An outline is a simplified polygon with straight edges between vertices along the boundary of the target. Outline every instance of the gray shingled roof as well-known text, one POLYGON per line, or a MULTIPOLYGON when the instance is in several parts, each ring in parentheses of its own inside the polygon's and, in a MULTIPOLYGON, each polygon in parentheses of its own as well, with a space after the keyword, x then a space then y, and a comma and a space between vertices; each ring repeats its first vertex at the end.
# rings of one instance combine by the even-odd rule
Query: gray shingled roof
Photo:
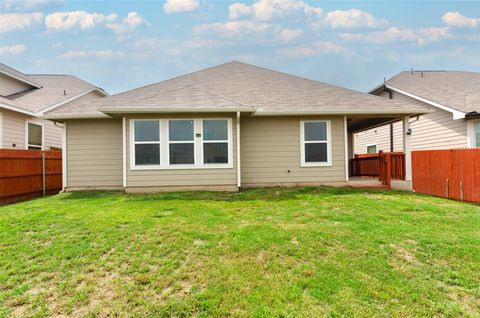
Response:
POLYGON ((450 107, 465 113, 474 112, 480 112, 480 73, 459 71, 414 71, 413 74, 409 71, 404 71, 394 77, 386 82, 387 85, 445 106, 450 107))
POLYGON ((72 75, 55 75, 33 74, 27 77, 42 86, 40 88, 33 88, 29 90, 4 97, 0 97, 0 102, 9 105, 24 109, 34 113, 53 105, 60 103, 89 90, 96 88, 97 87, 72 75))
POLYGON ((37 83, 31 78, 27 75, 6 65, 2 63, 0 63, 0 73, 2 73, 15 78, 34 87, 40 88, 42 86, 38 83, 37 83))
POLYGON ((166 108, 179 109, 184 108, 200 110, 214 108, 236 108, 240 110, 256 110, 256 115, 269 114, 342 114, 383 114, 390 113, 409 114, 426 113, 426 108, 399 101, 392 100, 323 83, 238 62, 230 62, 224 64, 107 97, 84 104, 80 107, 71 108, 67 106, 59 108, 47 113, 47 116, 56 117, 78 115, 102 115, 101 110, 112 112, 116 109, 120 112, 127 109, 131 112, 144 112, 149 108, 155 111, 166 108))

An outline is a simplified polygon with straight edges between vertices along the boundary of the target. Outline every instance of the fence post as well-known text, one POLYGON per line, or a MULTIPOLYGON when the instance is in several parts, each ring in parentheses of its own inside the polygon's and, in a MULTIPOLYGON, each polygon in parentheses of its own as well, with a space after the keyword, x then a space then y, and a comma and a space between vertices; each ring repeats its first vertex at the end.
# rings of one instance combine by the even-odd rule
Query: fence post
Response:
POLYGON ((45 187, 46 181, 45 162, 45 155, 46 154, 42 153, 42 188, 43 196, 47 195, 46 194, 46 189, 45 187))
POLYGON ((391 188, 391 154, 389 153, 386 154, 385 174, 385 180, 387 188, 389 191, 391 188))

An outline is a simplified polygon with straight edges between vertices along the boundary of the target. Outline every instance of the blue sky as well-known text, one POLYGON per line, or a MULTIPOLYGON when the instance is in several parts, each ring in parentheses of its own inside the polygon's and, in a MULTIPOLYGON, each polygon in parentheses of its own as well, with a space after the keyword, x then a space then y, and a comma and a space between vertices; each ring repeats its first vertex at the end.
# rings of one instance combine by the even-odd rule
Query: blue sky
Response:
POLYGON ((417 69, 436 69, 480 71, 480 1, 369 1, 239 0, 230 2, 207 0, 127 1, 76 1, 48 0, 26 1, 0 0, 0 58, 2 62, 27 73, 60 73, 73 74, 105 89, 110 93, 115 93, 229 61, 238 60, 362 91, 366 91, 402 70, 417 69))

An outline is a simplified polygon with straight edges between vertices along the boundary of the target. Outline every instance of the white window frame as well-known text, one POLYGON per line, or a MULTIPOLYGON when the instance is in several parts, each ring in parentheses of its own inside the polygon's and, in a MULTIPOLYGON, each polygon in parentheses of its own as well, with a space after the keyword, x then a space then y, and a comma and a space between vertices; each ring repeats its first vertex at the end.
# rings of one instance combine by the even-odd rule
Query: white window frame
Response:
MULTIPOLYGON (((162 163, 162 153, 163 155, 162 146, 162 139, 163 135, 162 128, 162 124, 163 123, 159 122, 159 141, 135 141, 135 132, 134 121, 157 121, 157 119, 134 119, 136 120, 130 122, 131 142, 131 151, 132 157, 131 155, 132 163, 131 161, 132 166, 135 165, 135 145, 138 144, 159 144, 159 152, 160 152, 159 156, 160 166, 162 163)), ((151 169, 157 167, 157 165, 139 165, 135 167, 142 167, 146 169, 151 169)))
POLYGON ((471 119, 467 121, 467 129, 468 147, 471 148, 479 148, 475 145, 477 144, 475 126, 476 124, 480 124, 480 119, 471 119))
POLYGON ((233 167, 233 156, 232 133, 232 118, 202 118, 200 122, 201 139, 200 152, 200 160, 203 166, 210 167, 218 168, 222 168, 226 166, 233 167), (227 164, 221 163, 204 163, 204 143, 223 143, 227 142, 227 146, 228 162, 227 164), (203 123, 206 120, 227 120, 227 140, 204 140, 203 123))
POLYGON ((375 146, 376 151, 374 152, 377 153, 378 153, 378 144, 367 144, 366 147, 366 154, 368 154, 368 148, 374 146, 375 146))
POLYGON ((300 145, 301 163, 301 167, 327 167, 332 166, 332 159, 331 126, 331 120, 300 120, 300 145), (327 162, 305 162, 305 143, 327 143, 327 162), (326 123, 327 129, 327 141, 305 141, 305 123, 321 123, 319 122, 326 123))
POLYGON ((45 148, 45 133, 44 124, 45 123, 32 120, 25 120, 25 135, 24 148, 28 150, 30 146, 36 149, 40 150, 44 150, 45 148), (40 147, 36 145, 30 145, 28 142, 29 138, 28 133, 28 126, 29 124, 33 124, 36 125, 41 126, 42 130, 42 136, 41 145, 40 147))
POLYGON ((167 145, 166 149, 168 156, 167 162, 169 167, 179 168, 181 169, 190 168, 190 169, 194 168, 198 160, 198 151, 196 143, 197 125, 197 120, 190 118, 186 119, 182 118, 172 118, 167 120, 167 145), (170 144, 193 144, 193 148, 194 162, 193 164, 170 164, 170 144), (184 141, 170 141, 169 137, 169 130, 170 132, 169 126, 171 121, 193 121, 193 139, 184 141))
POLYGON ((130 161, 129 170, 172 170, 195 169, 222 169, 233 168, 232 120, 232 118, 217 117, 215 118, 205 118, 171 118, 129 119, 129 132, 130 161), (142 142, 134 142, 134 121, 146 121, 159 120, 160 134, 160 165, 135 165, 135 145, 142 142), (227 120, 228 142, 228 164, 205 164, 203 161, 203 120, 227 120), (169 120, 194 120, 194 164, 170 164, 170 143, 192 143, 192 141, 169 141, 169 120), (197 137, 197 134, 201 134, 201 137, 197 137))

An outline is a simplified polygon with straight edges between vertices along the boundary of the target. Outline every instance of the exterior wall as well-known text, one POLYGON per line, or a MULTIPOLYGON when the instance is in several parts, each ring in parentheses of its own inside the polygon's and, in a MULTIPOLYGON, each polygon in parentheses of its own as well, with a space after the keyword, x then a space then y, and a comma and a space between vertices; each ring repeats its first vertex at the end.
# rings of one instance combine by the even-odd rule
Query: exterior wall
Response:
POLYGON ((66 132, 67 142, 67 190, 71 189, 87 187, 121 187, 123 174, 122 165, 122 123, 121 119, 91 119, 87 120, 77 120, 67 121, 67 128, 66 132))
POLYGON ((0 95, 2 96, 6 96, 27 90, 28 89, 33 88, 30 85, 12 78, 8 76, 1 74, 0 75, 0 95))
MULTIPOLYGON (((451 113, 432 106, 399 93, 393 92, 393 98, 414 104, 430 108, 434 112, 419 116, 419 118, 411 118, 410 125, 412 130, 411 141, 411 150, 425 150, 463 148, 468 147, 467 128, 466 120, 462 119, 454 120, 451 113)), ((389 126, 386 125, 355 134, 354 141, 355 154, 361 154, 366 153, 366 148, 367 144, 379 144, 379 150, 390 151, 390 141, 389 126)), ((403 151, 402 126, 401 121, 394 123, 394 151, 403 151)), ((387 92, 383 92, 378 95, 388 97, 387 92)))
POLYGON ((246 117, 241 119, 241 166, 242 186, 265 186, 305 184, 325 184, 345 181, 345 154, 344 121, 343 116, 327 117, 246 117), (331 120, 332 166, 324 167, 301 167, 300 150, 300 120, 323 120, 331 120))
POLYGON ((227 186, 236 186, 237 181, 236 164, 236 119, 234 114, 192 114, 170 115, 159 115, 146 115, 128 116, 127 121, 127 188, 142 187, 156 187, 160 189, 162 187, 172 187, 187 186, 194 190, 202 189, 194 187, 227 186), (203 118, 232 118, 232 139, 233 155, 232 160, 233 164, 233 168, 218 168, 186 169, 167 169, 145 170, 131 170, 130 153, 130 133, 128 121, 135 118, 139 119, 152 118, 156 119, 169 118, 184 118, 188 119, 203 118))
POLYGON ((2 143, 1 147, 6 148, 19 148, 23 149, 26 147, 25 142, 25 132, 26 122, 28 121, 44 125, 44 147, 47 151, 51 147, 61 148, 62 144, 62 134, 63 128, 60 126, 55 126, 54 122, 48 120, 44 120, 5 109, 1 109, 2 117, 2 143))
MULTIPOLYGON (((187 115, 153 115, 127 116, 126 143, 127 192, 146 192, 172 190, 223 190, 227 191, 236 189, 237 176, 236 157, 236 121, 234 115, 217 114, 208 116, 199 114, 187 115), (170 169, 131 170, 129 120, 136 118, 142 119, 149 118, 186 118, 191 119, 204 118, 232 118, 232 136, 233 168, 170 169)), ((241 117, 241 155, 242 187, 258 186, 336 184, 340 185, 345 184, 345 155, 344 123, 342 115, 333 117, 241 117), (300 167, 300 120, 310 120, 331 120, 332 165, 324 167, 300 167)), ((121 188, 123 179, 122 162, 122 119, 93 119, 91 120, 72 120, 67 122, 67 190, 79 190, 105 188, 121 188)))

